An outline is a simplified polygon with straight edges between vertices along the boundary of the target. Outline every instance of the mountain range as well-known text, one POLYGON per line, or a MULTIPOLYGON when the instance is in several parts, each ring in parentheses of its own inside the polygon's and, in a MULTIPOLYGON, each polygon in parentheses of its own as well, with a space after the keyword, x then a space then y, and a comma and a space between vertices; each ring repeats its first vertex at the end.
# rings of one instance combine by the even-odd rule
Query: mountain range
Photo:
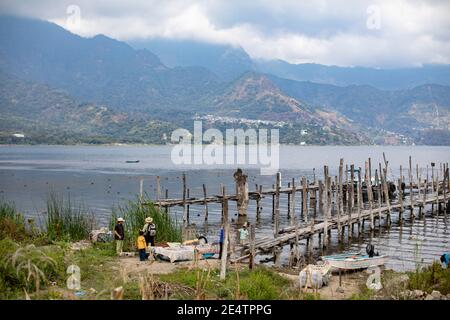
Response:
POLYGON ((283 143, 334 144, 413 143, 450 145, 450 66, 427 66, 420 68, 390 70, 332 67, 317 65, 293 65, 286 62, 252 60, 243 49, 228 46, 166 40, 137 41, 126 43, 101 35, 90 38, 80 37, 50 22, 7 16, 0 16, 0 111, 0 143, 24 142, 31 143, 165 143, 173 130, 178 127, 191 128, 194 117, 209 116, 204 127, 221 127, 237 125, 235 119, 245 128, 276 125, 281 130, 280 138, 283 143), (23 140, 11 137, 14 132, 22 132, 27 138, 23 140))

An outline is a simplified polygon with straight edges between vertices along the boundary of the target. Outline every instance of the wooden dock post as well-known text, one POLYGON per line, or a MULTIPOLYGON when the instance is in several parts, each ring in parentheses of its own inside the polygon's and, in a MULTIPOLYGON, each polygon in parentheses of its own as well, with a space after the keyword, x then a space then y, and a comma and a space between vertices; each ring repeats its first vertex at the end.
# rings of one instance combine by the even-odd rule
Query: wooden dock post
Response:
POLYGON ((143 201, 143 190, 144 186, 143 185, 144 181, 141 177, 140 182, 139 198, 139 199, 142 204, 143 201))
POLYGON ((444 198, 444 213, 446 214, 448 210, 448 202, 447 198, 449 174, 449 170, 448 165, 445 165, 444 174, 443 188, 444 198))
POLYGON ((187 190, 186 183, 186 175, 184 172, 182 176, 183 189, 182 193, 183 197, 183 226, 186 227, 187 227, 188 223, 188 215, 186 203, 187 190))
POLYGON ((205 222, 208 221, 208 213, 209 215, 208 208, 208 202, 206 200, 207 196, 207 192, 205 184, 202 184, 203 192, 204 200, 205 198, 204 205, 204 218, 205 222))
MULTIPOLYGON (((433 199, 435 191, 435 178, 434 171, 435 163, 433 162, 431 162, 431 168, 432 166, 431 172, 432 170, 431 183, 431 193, 432 199, 433 199)), ((432 203, 432 214, 434 214, 434 203, 432 203)))
POLYGON ((323 214, 323 192, 324 186, 322 180, 319 180, 318 183, 318 198, 319 196, 318 202, 319 210, 320 214, 323 214))
MULTIPOLYGON (((274 234, 274 238, 278 238, 279 234, 280 224, 280 197, 281 177, 281 173, 277 171, 276 178, 275 199, 275 203, 274 234)), ((274 246, 273 249, 274 263, 277 267, 280 262, 280 261, 279 257, 281 252, 280 251, 277 247, 278 246, 274 246)))
POLYGON ((361 210, 362 210, 364 205, 362 189, 362 182, 361 171, 361 167, 359 167, 358 170, 358 182, 357 195, 358 215, 358 237, 360 236, 361 232, 361 210))
MULTIPOLYGON (((398 178, 398 200, 400 205, 399 210, 399 223, 402 224, 402 215, 404 210, 403 203, 403 191, 401 187, 402 179, 400 178, 398 178)), ((419 186, 420 188, 420 185, 419 186)))
POLYGON ((409 157, 409 168, 408 173, 409 177, 410 201, 410 212, 412 218, 414 215, 413 197, 413 187, 412 170, 412 160, 410 155, 409 157))
POLYGON ((223 207, 224 235, 224 240, 221 259, 220 278, 222 280, 224 280, 226 276, 226 271, 228 254, 229 236, 228 205, 228 201, 226 197, 226 192, 225 187, 222 187, 223 207))
MULTIPOLYGON (((190 221, 190 206, 188 203, 186 207, 186 212, 187 222, 189 225, 190 221)), ((187 197, 189 200, 190 196, 190 190, 188 187, 187 192, 187 197)))
POLYGON ((354 184, 355 180, 354 169, 354 164, 351 164, 350 169, 351 170, 350 177, 350 211, 352 211, 354 206, 355 200, 355 195, 354 184))
POLYGON ((374 229, 374 225, 373 208, 373 195, 371 185, 371 183, 369 179, 369 165, 367 161, 365 163, 365 175, 366 185, 368 196, 369 207, 370 223, 370 229, 371 231, 374 229))
MULTIPOLYGON (((349 211, 350 205, 350 201, 349 192, 350 194, 349 185, 349 174, 348 176, 349 171, 348 164, 346 164, 345 167, 345 184, 343 183, 345 186, 344 194, 343 199, 344 197, 344 202, 347 208, 347 212, 349 211)), ((345 211, 345 208, 344 208, 342 213, 346 212, 345 211)))
POLYGON ((248 193, 248 186, 247 179, 248 179, 247 175, 243 174, 242 170, 239 167, 234 174, 233 176, 235 181, 236 187, 237 203, 238 215, 241 216, 247 216, 247 209, 249 200, 248 193))
POLYGON ((261 192, 259 192, 259 188, 258 184, 255 184, 255 192, 257 193, 256 202, 256 220, 259 221, 260 216, 259 214, 260 206, 261 192))
POLYGON ((386 223, 388 226, 391 222, 391 207, 390 203, 389 192, 387 182, 387 167, 383 169, 383 174, 382 179, 384 188, 385 198, 385 202, 387 206, 388 209, 386 219, 386 223))
MULTIPOLYGON (((273 193, 272 196, 272 217, 274 220, 275 214, 275 193, 273 193)), ((272 190, 275 190, 275 185, 272 185, 272 190)))
MULTIPOLYGON (((381 227, 381 223, 382 215, 381 210, 382 212, 382 192, 380 179, 377 168, 376 170, 375 168, 375 186, 377 195, 377 199, 378 205, 377 204, 378 214, 378 226, 381 227)), ((381 170, 381 165, 379 167, 381 170)))
POLYGON ((306 224, 308 221, 308 216, 307 197, 307 183, 305 175, 304 177, 303 175, 301 180, 302 186, 302 209, 303 219, 306 224))
MULTIPOLYGON (((291 206, 291 192, 288 192, 287 195, 287 218, 290 219, 290 218, 291 212, 290 214, 291 206)), ((291 185, 290 181, 289 183, 288 181, 288 187, 290 190, 291 185)))
POLYGON ((279 207, 280 201, 279 203, 280 197, 280 185, 281 173, 279 172, 277 172, 276 177, 275 196, 275 204, 274 231, 274 237, 278 237, 279 227, 280 227, 279 222, 280 222, 279 219, 279 207))
POLYGON ((330 209, 331 211, 331 200, 329 195, 330 183, 330 179, 328 175, 328 170, 327 166, 324 166, 324 171, 325 191, 324 193, 326 197, 325 208, 323 212, 324 225, 323 234, 323 240, 322 247, 324 248, 328 246, 328 213, 330 209))
POLYGON ((294 248, 295 252, 293 254, 291 251, 291 257, 295 258, 296 266, 299 262, 299 240, 298 227, 296 215, 295 210, 295 192, 296 188, 295 184, 295 180, 293 177, 292 182, 292 188, 294 192, 293 191, 292 198, 292 206, 291 204, 292 210, 292 215, 291 224, 293 224, 295 229, 295 237, 294 248))
MULTIPOLYGON (((263 207, 261 206, 259 200, 258 202, 258 211, 257 220, 261 219, 260 218, 260 217, 263 207)), ((257 199, 260 200, 263 190, 262 189, 262 185, 260 185, 259 188, 259 198, 257 199)))
MULTIPOLYGON (((169 194, 168 189, 165 189, 165 199, 168 199, 169 198, 169 194)), ((167 204, 165 207, 166 214, 167 213, 169 214, 170 213, 169 208, 170 208, 167 204)))
POLYGON ((161 210, 160 200, 161 198, 161 189, 160 180, 160 176, 157 176, 156 179, 157 191, 157 195, 158 209, 157 209, 159 213, 161 210))
POLYGON ((296 191, 295 182, 295 178, 292 178, 291 188, 292 188, 290 200, 291 201, 290 205, 289 218, 292 226, 293 221, 295 221, 294 216, 295 218, 295 203, 296 191))
POLYGON ((447 184, 448 178, 448 170, 449 172, 448 165, 447 167, 444 163, 444 168, 443 185, 443 197, 444 199, 443 208, 445 215, 447 212, 447 192, 448 182, 447 184))
POLYGON ((344 161, 341 157, 340 161, 339 170, 339 175, 337 180, 336 178, 336 182, 338 190, 337 196, 338 208, 337 214, 338 226, 338 240, 340 243, 343 232, 342 234, 341 218, 341 214, 343 211, 343 184, 342 186, 343 180, 343 161, 344 161))
POLYGON ((436 174, 436 184, 435 182, 436 188, 436 207, 438 214, 440 213, 440 209, 439 194, 439 189, 440 185, 439 180, 439 173, 440 173, 437 169, 436 174))

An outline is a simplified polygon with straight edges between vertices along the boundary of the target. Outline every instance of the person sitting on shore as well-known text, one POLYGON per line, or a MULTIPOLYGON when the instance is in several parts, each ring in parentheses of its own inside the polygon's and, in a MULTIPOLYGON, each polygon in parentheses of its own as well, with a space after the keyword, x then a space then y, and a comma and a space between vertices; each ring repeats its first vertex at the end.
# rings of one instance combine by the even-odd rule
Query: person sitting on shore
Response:
POLYGON ((450 255, 448 253, 444 253, 440 258, 441 263, 443 268, 450 268, 450 255))
POLYGON ((153 220, 151 217, 147 217, 145 220, 145 224, 142 230, 144 233, 144 235, 147 246, 150 245, 153 247, 155 246, 156 226, 153 222, 153 220))
POLYGON ((248 236, 249 232, 247 228, 247 223, 246 223, 238 230, 239 232, 239 241, 241 245, 245 244, 246 241, 248 236))
POLYGON ((136 242, 136 245, 139 252, 139 257, 140 261, 144 261, 148 259, 148 254, 147 256, 146 250, 147 244, 144 235, 144 233, 141 229, 139 232, 139 235, 136 242))
POLYGON ((120 217, 117 220, 117 224, 116 224, 114 229, 114 233, 116 244, 116 253, 119 255, 121 255, 123 250, 123 242, 125 234, 124 231, 124 227, 123 222, 124 224, 124 219, 120 217))

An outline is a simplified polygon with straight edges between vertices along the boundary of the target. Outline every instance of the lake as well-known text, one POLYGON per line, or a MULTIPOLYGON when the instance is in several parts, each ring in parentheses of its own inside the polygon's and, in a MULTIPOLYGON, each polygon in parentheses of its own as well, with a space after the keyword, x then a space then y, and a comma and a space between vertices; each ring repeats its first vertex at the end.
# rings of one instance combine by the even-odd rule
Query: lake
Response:
MULTIPOLYGON (((171 160, 171 146, 1 146, 0 151, 0 197, 15 204, 27 217, 44 217, 46 196, 53 190, 88 208, 95 216, 99 226, 107 224, 113 208, 125 203, 139 194, 140 180, 144 179, 144 190, 152 198, 156 198, 156 176, 161 176, 162 194, 166 189, 170 198, 182 197, 181 176, 185 171, 191 196, 201 197, 203 193, 202 184, 207 186, 208 194, 220 194, 220 184, 224 185, 229 192, 234 193, 233 173, 237 166, 207 165, 174 165, 171 160), (125 163, 130 160, 139 160, 139 163, 125 163)), ((340 158, 359 167, 364 167, 364 162, 370 156, 374 166, 383 161, 383 151, 389 161, 389 179, 398 179, 400 165, 408 169, 408 156, 412 156, 413 164, 418 163, 420 168, 424 168, 432 162, 448 162, 450 158, 450 147, 408 146, 284 146, 280 147, 280 168, 283 185, 303 175, 312 180, 313 174, 319 179, 322 175, 324 165, 330 165, 330 174, 336 174, 340 158)), ((390 256, 387 267, 398 270, 413 269, 417 263, 429 263, 440 256, 444 251, 450 251, 449 215, 434 216, 429 213, 422 219, 407 220, 400 227, 394 214, 392 227, 388 229, 376 229, 372 241, 377 250, 390 256)), ((209 223, 204 225, 203 206, 190 206, 191 221, 200 232, 215 240, 220 220, 220 205, 210 204, 209 223)), ((257 237, 272 234, 271 198, 266 198, 262 201, 263 209, 260 221, 256 222, 254 201, 249 201, 249 220, 257 225, 257 237)), ((239 165, 248 174, 249 189, 254 190, 256 183, 268 188, 275 184, 275 175, 262 175, 256 166, 239 165)), ((370 238, 368 234, 363 240, 347 242, 341 245, 334 243, 327 249, 326 253, 345 250, 364 249, 370 238)), ((282 224, 286 224, 287 201, 282 196, 280 200, 280 213, 282 224)), ((182 208, 174 208, 170 213, 181 221, 182 208)), ((235 219, 236 205, 230 203, 231 216, 235 219)), ((316 256, 324 253, 316 247, 316 256)))

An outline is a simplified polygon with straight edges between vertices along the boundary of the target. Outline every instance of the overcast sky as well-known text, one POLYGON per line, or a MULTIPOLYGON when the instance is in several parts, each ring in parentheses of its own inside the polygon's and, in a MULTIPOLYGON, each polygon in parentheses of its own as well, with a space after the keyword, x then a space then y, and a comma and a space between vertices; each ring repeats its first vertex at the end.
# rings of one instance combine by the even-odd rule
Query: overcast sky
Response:
POLYGON ((352 66, 393 67, 415 66, 431 63, 450 64, 450 0, 427 1, 411 0, 360 1, 352 0, 310 0, 235 1, 227 0, 196 1, 184 0, 70 0, 0 0, 0 13, 28 16, 52 21, 81 36, 92 36, 100 33, 121 40, 128 40, 158 37, 184 39, 241 46, 254 58, 281 59, 294 63, 314 62, 330 65, 352 66))

